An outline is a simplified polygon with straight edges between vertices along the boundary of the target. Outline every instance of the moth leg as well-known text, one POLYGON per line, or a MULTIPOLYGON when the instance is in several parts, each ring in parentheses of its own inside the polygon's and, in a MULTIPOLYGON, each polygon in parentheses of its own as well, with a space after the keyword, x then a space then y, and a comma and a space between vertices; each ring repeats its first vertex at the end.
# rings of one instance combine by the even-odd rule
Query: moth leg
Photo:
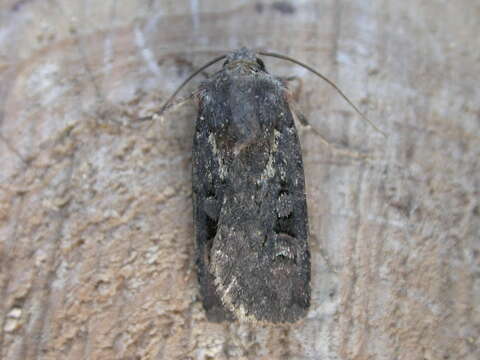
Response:
POLYGON ((298 84, 291 91, 289 88, 289 95, 294 101, 298 101, 303 87, 303 81, 300 77, 296 76, 290 76, 286 77, 278 77, 287 88, 291 82, 295 82, 298 84))
POLYGON ((344 156, 350 157, 356 159, 362 159, 371 158, 369 155, 363 154, 359 152, 347 150, 343 148, 339 148, 339 147, 331 143, 324 137, 313 127, 311 125, 308 121, 306 117, 300 112, 293 101, 289 103, 293 117, 299 121, 301 125, 307 128, 313 132, 317 136, 318 136, 322 143, 328 147, 333 153, 344 156))
POLYGON ((368 155, 343 149, 336 146, 332 144, 325 138, 313 127, 311 125, 303 114, 298 108, 296 104, 297 104, 303 85, 303 80, 297 76, 291 76, 287 77, 278 77, 285 85, 292 81, 297 81, 298 85, 293 91, 287 90, 287 96, 292 114, 303 126, 308 128, 311 130, 319 137, 323 144, 327 146, 331 151, 335 153, 353 158, 369 158, 368 155))

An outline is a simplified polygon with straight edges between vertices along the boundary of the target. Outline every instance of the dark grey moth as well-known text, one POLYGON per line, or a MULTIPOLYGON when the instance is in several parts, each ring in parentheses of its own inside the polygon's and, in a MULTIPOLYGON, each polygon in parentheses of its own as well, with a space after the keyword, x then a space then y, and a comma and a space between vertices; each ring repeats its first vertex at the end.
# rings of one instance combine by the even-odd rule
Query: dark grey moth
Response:
POLYGON ((203 303, 208 317, 215 320, 234 317, 242 319, 272 322, 294 322, 304 315, 310 304, 310 256, 308 244, 308 225, 302 157, 293 117, 288 104, 286 87, 281 80, 267 73, 262 61, 246 48, 229 54, 222 70, 201 84, 198 94, 199 108, 193 145, 193 207, 197 257, 196 261, 203 303))
MULTIPOLYGON (((222 321, 235 319, 279 323, 297 321, 305 315, 310 305, 311 292, 310 281, 311 274, 308 221, 304 174, 300 144, 289 104, 286 82, 268 73, 262 60, 252 51, 244 48, 214 59, 189 77, 164 105, 162 112, 180 89, 196 74, 221 59, 226 59, 222 69, 201 84, 196 94, 199 106, 193 143, 193 206, 196 246, 196 265, 203 305, 209 321, 222 321)), ((323 78, 338 90, 334 84, 304 64, 274 53, 259 53, 289 60, 306 67, 323 78)))

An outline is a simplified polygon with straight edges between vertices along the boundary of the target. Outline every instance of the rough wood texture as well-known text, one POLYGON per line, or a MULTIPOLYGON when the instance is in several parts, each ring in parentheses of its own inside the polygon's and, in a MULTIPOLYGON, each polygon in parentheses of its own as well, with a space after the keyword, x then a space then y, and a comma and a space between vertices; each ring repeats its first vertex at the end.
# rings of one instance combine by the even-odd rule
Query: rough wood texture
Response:
POLYGON ((478 1, 308 1, 282 2, 260 1, 24 1, 4 0, 0 6, 0 247, 0 358, 5 359, 394 359, 480 359, 480 166, 480 110, 478 78, 480 71, 480 7, 478 1), (191 142, 195 109, 192 104, 179 107, 153 123, 137 123, 136 118, 152 111, 193 69, 221 51, 242 45, 274 50, 302 59, 332 78, 390 136, 386 139, 363 123, 328 86, 292 64, 266 59, 270 71, 280 75, 298 75, 303 81, 299 106, 315 128, 335 145, 348 151, 368 154, 369 159, 356 159, 328 149, 312 131, 301 132, 305 163, 313 252, 313 304, 306 319, 292 326, 207 323, 200 305, 192 259, 191 142))

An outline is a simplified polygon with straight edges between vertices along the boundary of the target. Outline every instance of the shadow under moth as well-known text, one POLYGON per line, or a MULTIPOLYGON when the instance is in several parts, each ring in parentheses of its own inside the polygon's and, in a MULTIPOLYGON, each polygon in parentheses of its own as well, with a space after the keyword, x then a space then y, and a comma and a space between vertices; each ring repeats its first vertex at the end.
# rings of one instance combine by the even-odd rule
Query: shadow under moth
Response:
MULTIPOLYGON (((164 111, 184 85, 200 72, 218 61, 225 59, 222 69, 202 82, 195 94, 199 104, 193 144, 192 164, 193 206, 196 246, 196 266, 203 306, 210 321, 241 320, 280 323, 297 321, 305 315, 310 305, 311 292, 310 281, 311 274, 308 221, 304 174, 300 145, 289 101, 289 94, 285 80, 268 73, 263 62, 253 51, 243 48, 228 54, 217 57, 192 74, 167 101, 160 112, 164 111)), ((305 67, 329 83, 359 112, 340 90, 328 79, 303 63, 279 54, 260 52, 258 54, 288 60, 305 67)))

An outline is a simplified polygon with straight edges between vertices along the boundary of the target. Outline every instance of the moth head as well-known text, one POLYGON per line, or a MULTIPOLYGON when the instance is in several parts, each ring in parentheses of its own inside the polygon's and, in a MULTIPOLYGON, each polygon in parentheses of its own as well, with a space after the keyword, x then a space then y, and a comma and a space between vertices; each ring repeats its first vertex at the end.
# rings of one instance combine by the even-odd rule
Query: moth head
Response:
POLYGON ((233 71, 238 70, 245 72, 266 72, 265 66, 263 61, 259 58, 255 52, 244 47, 227 55, 226 59, 223 65, 224 69, 233 71))
MULTIPOLYGON (((226 58, 222 68, 227 71, 238 71, 244 74, 248 74, 262 72, 267 72, 263 61, 259 58, 255 52, 244 47, 240 49, 225 55, 218 56, 198 69, 185 80, 170 97, 164 104, 160 110, 160 115, 167 108, 180 90, 193 78, 198 74, 210 66, 226 58)), ((364 115, 338 87, 336 84, 320 73, 313 68, 295 59, 288 56, 276 53, 261 51, 257 54, 264 56, 272 57, 292 62, 310 71, 325 81, 334 88, 361 117, 365 121, 371 125, 376 130, 386 136, 386 134, 382 131, 364 115)))

